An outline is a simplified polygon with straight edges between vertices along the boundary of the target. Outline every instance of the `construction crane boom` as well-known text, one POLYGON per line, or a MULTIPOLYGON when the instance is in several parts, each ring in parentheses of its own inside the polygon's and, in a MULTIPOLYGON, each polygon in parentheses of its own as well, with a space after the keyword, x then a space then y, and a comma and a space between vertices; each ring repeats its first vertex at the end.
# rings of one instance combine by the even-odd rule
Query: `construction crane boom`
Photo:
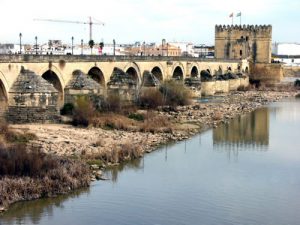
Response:
POLYGON ((93 22, 91 17, 89 17, 89 21, 74 21, 66 20, 50 19, 34 19, 34 21, 38 21, 53 22, 67 23, 80 24, 88 24, 89 26, 90 40, 92 40, 92 26, 95 25, 103 25, 104 27, 104 23, 102 22, 93 22))

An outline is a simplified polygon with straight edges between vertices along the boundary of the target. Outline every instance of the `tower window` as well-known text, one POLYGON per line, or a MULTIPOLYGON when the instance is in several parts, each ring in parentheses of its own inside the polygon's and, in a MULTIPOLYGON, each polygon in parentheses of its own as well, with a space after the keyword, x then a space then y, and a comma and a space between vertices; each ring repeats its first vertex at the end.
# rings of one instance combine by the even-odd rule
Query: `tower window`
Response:
POLYGON ((241 49, 240 51, 240 55, 241 57, 243 53, 241 49))

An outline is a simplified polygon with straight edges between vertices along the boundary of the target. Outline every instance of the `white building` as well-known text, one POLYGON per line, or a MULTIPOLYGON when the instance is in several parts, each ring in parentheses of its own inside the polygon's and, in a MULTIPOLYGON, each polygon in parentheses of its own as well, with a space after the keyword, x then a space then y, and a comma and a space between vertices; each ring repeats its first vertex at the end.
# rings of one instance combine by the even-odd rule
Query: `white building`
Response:
POLYGON ((290 66, 300 66, 300 44, 296 43, 274 43, 272 46, 273 60, 281 62, 290 66))
POLYGON ((214 58, 214 46, 208 46, 204 44, 200 44, 198 45, 194 45, 194 57, 207 58, 214 58))
POLYGON ((274 43, 272 46, 272 53, 275 55, 284 55, 293 56, 300 55, 300 44, 298 43, 274 43))
POLYGON ((191 56, 195 57, 194 52, 194 44, 189 42, 168 42, 169 44, 177 47, 181 50, 182 56, 191 56))
MULTIPOLYGON (((19 54, 20 52, 20 45, 18 44, 0 44, 0 54, 19 54)), ((22 53, 24 53, 24 49, 25 51, 23 44, 22 46, 22 50, 21 48, 22 53)))

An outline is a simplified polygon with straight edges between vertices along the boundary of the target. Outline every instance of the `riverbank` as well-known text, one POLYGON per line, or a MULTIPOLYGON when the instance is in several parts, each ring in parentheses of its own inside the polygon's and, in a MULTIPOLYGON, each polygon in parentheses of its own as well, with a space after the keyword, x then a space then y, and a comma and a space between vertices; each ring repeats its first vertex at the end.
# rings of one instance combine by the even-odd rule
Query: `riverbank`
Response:
MULTIPOLYGON (((78 186, 72 186, 64 185, 64 188, 57 191, 51 192, 47 195, 37 194, 31 191, 30 187, 34 188, 39 187, 38 190, 42 190, 44 185, 43 177, 41 180, 24 179, 12 181, 7 178, 1 180, 0 186, 4 187, 3 182, 6 184, 6 189, 1 188, 1 194, 6 193, 7 198, 18 196, 6 201, 5 205, 1 203, 0 208, 5 208, 11 203, 22 200, 26 200, 66 193, 77 188, 84 186, 88 186, 89 181, 96 176, 101 176, 101 170, 108 166, 116 165, 124 161, 139 157, 156 149, 161 145, 170 142, 174 142, 186 139, 202 131, 218 126, 222 123, 227 123, 232 119, 242 114, 248 113, 271 102, 278 101, 283 98, 295 96, 296 92, 251 91, 250 91, 245 92, 235 92, 219 98, 215 98, 210 102, 195 102, 191 105, 178 107, 163 107, 156 111, 151 113, 166 119, 168 123, 169 128, 160 130, 153 129, 147 129, 143 132, 133 128, 124 130, 116 129, 105 129, 92 127, 84 128, 79 128, 64 124, 39 124, 9 125, 10 129, 16 132, 26 132, 35 134, 36 138, 29 141, 28 146, 39 149, 49 155, 57 157, 64 157, 76 159, 83 159, 92 165, 91 168, 97 172, 91 177, 89 172, 85 173, 86 185, 83 185, 77 182, 78 186), (9 195, 11 187, 15 187, 14 182, 18 182, 22 187, 26 187, 26 192, 22 188, 22 193, 27 193, 25 197, 15 192, 9 195)), ((139 110, 139 114, 144 114, 148 111, 139 110)))
POLYGON ((0 212, 5 211, 12 203, 20 201, 26 201, 46 197, 53 197, 61 194, 65 194, 82 187, 88 187, 90 183, 90 171, 85 162, 78 160, 73 160, 67 157, 53 155, 44 153, 38 148, 28 145, 28 142, 37 138, 34 134, 27 132, 12 131, 4 121, 0 121, 0 212))
MULTIPOLYGON (((163 107, 153 113, 168 119, 171 125, 171 129, 159 131, 151 131, 142 132, 135 129, 129 129, 125 130, 119 129, 105 129, 92 127, 84 128, 79 128, 64 124, 38 124, 10 125, 11 128, 18 131, 26 131, 36 134, 37 138, 28 144, 39 148, 43 151, 50 154, 78 158, 95 156, 111 152, 117 148, 129 146, 139 148, 139 152, 143 153, 152 151, 161 145, 171 141, 179 141, 190 137, 202 131, 212 127, 216 127, 221 123, 227 123, 233 118, 241 114, 248 113, 258 108, 271 102, 278 101, 283 98, 295 96, 296 92, 253 91, 252 91, 245 92, 236 92, 228 94, 211 102, 195 102, 189 106, 182 106, 173 108, 167 107, 163 107)), ((121 163, 118 161, 110 162, 105 163, 121 163)), ((140 110, 139 113, 147 113, 140 110)))

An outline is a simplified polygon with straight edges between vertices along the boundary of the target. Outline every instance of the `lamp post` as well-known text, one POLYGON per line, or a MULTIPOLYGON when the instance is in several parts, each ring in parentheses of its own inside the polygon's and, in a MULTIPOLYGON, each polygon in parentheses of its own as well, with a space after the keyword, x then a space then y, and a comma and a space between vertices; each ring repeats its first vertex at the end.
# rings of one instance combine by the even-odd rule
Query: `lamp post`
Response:
POLYGON ((186 44, 186 57, 188 57, 188 44, 186 44))
POLYGON ((36 52, 35 50, 37 56, 38 53, 37 50, 38 50, 37 45, 37 40, 38 38, 39 37, 35 36, 35 48, 36 52))
POLYGON ((115 56, 115 46, 116 44, 115 39, 113 39, 113 56, 115 56))
POLYGON ((166 41, 165 39, 162 39, 162 44, 161 55, 164 56, 163 54, 164 46, 164 45, 166 41))
POLYGON ((168 56, 169 44, 168 42, 167 45, 167 58, 168 56))
POLYGON ((74 37, 73 36, 71 37, 72 43, 72 56, 73 54, 73 47, 74 37))
POLYGON ((20 54, 22 53, 22 49, 21 51, 22 47, 22 33, 19 33, 20 47, 20 54))
POLYGON ((83 55, 83 39, 81 39, 81 55, 83 55))

